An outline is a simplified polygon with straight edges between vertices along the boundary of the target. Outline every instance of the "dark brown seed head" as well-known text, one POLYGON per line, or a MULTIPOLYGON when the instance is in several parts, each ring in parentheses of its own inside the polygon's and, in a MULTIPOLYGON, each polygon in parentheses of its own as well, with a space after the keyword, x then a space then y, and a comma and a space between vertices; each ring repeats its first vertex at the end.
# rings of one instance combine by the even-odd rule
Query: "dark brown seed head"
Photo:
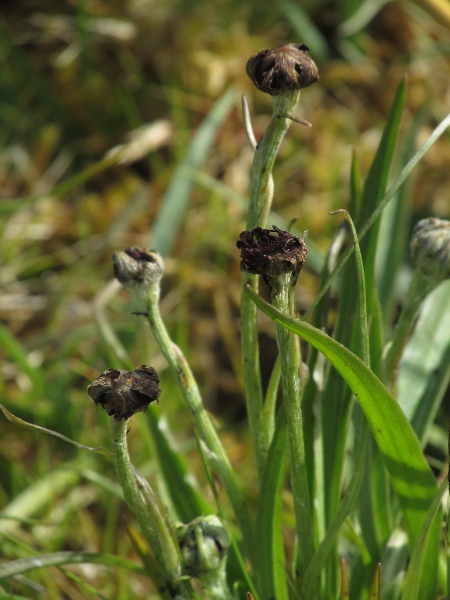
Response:
POLYGON ((161 392, 159 385, 159 378, 153 367, 142 365, 139 369, 131 372, 111 368, 104 371, 87 389, 89 395, 96 404, 100 404, 107 412, 109 416, 114 416, 115 420, 127 419, 137 412, 145 411, 151 402, 157 400, 161 392))
POLYGON ((263 50, 250 58, 247 63, 246 68, 247 73, 257 88, 273 96, 287 91, 296 90, 310 86, 319 79, 317 66, 307 53, 309 49, 305 44, 284 44, 276 48, 263 50))
POLYGON ((263 275, 265 279, 278 276, 285 273, 292 273, 294 284, 306 260, 307 249, 304 240, 274 226, 272 230, 263 229, 258 227, 250 231, 245 231, 241 233, 237 246, 241 251, 241 270, 250 273, 263 275))

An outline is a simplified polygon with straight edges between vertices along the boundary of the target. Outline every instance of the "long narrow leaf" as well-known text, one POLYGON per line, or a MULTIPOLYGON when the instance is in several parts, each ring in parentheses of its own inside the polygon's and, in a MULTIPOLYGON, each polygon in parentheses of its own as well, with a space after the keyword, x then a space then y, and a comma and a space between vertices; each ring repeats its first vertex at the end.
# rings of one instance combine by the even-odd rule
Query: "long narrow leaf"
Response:
POLYGON ((361 406, 368 420, 378 446, 382 454, 402 510, 411 550, 415 545, 426 516, 429 505, 435 495, 436 489, 435 479, 422 453, 419 442, 412 428, 395 400, 376 376, 364 364, 356 355, 321 331, 305 322, 288 317, 267 303, 248 287, 247 291, 260 309, 276 322, 288 328, 323 353, 347 383, 361 406))
POLYGON ((22 574, 32 570, 52 566, 59 566, 68 564, 81 563, 99 564, 109 568, 114 567, 124 568, 138 573, 145 574, 144 568, 140 565, 132 561, 116 556, 98 553, 76 552, 63 552, 43 553, 33 557, 20 559, 6 563, 0 564, 0 580, 9 577, 22 574))
POLYGON ((150 238, 152 247, 164 256, 168 255, 188 207, 193 185, 191 178, 185 173, 185 166, 196 170, 203 164, 212 145, 216 134, 236 101, 236 92, 235 88, 230 88, 218 100, 198 130, 189 147, 184 161, 177 169, 163 199, 163 204, 153 227, 150 238))
POLYGON ((16 416, 9 411, 0 403, 0 409, 8 421, 14 425, 23 428, 45 433, 57 437, 65 442, 75 446, 79 449, 86 450, 100 454, 105 456, 111 459, 111 454, 102 447, 89 447, 79 443, 57 432, 47 428, 30 423, 16 416))
POLYGON ((444 478, 431 503, 421 530, 414 550, 412 554, 411 559, 404 584, 402 600, 423 600, 428 599, 433 600, 436 596, 436 576, 432 577, 434 573, 429 573, 424 566, 430 553, 434 554, 433 558, 437 562, 436 548, 431 548, 427 543, 430 533, 434 529, 435 533, 439 536, 441 524, 441 516, 440 507, 442 497, 446 490, 447 486, 447 481, 444 478))
POLYGON ((158 455, 160 467, 160 473, 168 489, 174 507, 180 520, 186 523, 203 514, 213 514, 214 510, 205 499, 202 498, 189 480, 189 473, 185 461, 181 455, 171 448, 170 444, 163 430, 161 419, 157 418, 153 411, 148 411, 147 416, 149 425, 158 455))
POLYGON ((412 425, 422 444, 426 444, 426 435, 440 405, 450 380, 450 282, 445 282, 433 294, 428 297, 423 306, 414 331, 406 347, 400 366, 398 384, 398 401, 412 425), (424 346, 427 350, 424 354, 424 346))
POLYGON ((286 580, 282 528, 282 491, 285 479, 287 462, 287 436, 284 409, 283 405, 278 412, 276 426, 262 478, 261 488, 263 492, 260 496, 258 510, 256 529, 256 545, 258 549, 258 570, 261 598, 267 600, 274 598, 278 600, 285 600, 289 598, 286 580))

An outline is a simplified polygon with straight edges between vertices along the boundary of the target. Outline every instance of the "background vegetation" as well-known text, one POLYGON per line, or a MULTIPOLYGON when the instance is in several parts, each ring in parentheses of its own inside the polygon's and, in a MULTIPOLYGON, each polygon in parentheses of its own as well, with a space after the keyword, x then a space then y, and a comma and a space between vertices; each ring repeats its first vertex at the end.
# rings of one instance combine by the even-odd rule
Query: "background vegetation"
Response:
MULTIPOLYGON (((1 180, 0 307, 0 366, 3 403, 18 416, 92 446, 109 446, 108 416, 94 408, 85 388, 113 359, 98 330, 98 318, 109 319, 136 366, 149 361, 160 373, 163 392, 159 412, 169 423, 176 448, 183 452, 207 489, 187 413, 147 328, 133 315, 126 292, 112 295, 105 313, 102 308, 103 292, 111 277, 111 252, 130 245, 157 247, 166 257, 162 310, 170 332, 193 366, 209 409, 217 416, 230 458, 246 476, 243 482, 248 499, 255 493, 253 464, 248 444, 239 355, 240 263, 235 243, 244 226, 252 151, 247 145, 238 96, 244 91, 250 100, 256 134, 261 135, 271 110, 270 100, 254 89, 244 70, 247 59, 258 50, 287 41, 307 43, 319 67, 320 82, 302 94, 299 115, 312 123, 311 130, 296 124, 286 138, 275 168, 275 212, 287 222, 297 217, 300 230, 309 230, 310 254, 297 293, 300 311, 309 305, 318 287, 317 271, 337 224, 327 211, 348 206, 351 147, 356 147, 364 173, 370 164, 398 83, 407 75, 407 104, 395 163, 400 167, 448 111, 449 101, 450 13, 446 2, 357 2, 277 2, 263 7, 262 2, 166 0, 34 2, 30 0, 3 6, 0 24, 0 176, 1 180), (207 114, 231 85, 235 91, 206 156, 192 153, 192 145, 207 114), (156 228, 157 218, 169 198, 181 198, 170 231, 156 228), (131 138, 135 143, 118 150, 131 138)), ((0 522, 0 553, 9 560, 45 550, 80 549, 134 556, 126 528, 131 516, 110 490, 114 467, 103 459, 37 433, 15 428, 2 419, 0 423, 0 508, 7 507, 16 519, 0 522)), ((33 571, 22 583, 28 598, 140 598, 146 591, 147 579, 90 565, 64 570, 33 571)), ((429 151, 403 190, 406 198, 403 230, 394 233, 406 241, 413 223, 427 215, 450 219, 449 136, 445 135, 429 151)), ((134 462, 151 480, 155 472, 152 444, 137 417, 128 439, 134 462)), ((272 325, 262 319, 263 372, 268 371, 276 351, 272 325)), ((442 461, 444 408, 440 409, 429 453, 442 461)), ((405 290, 403 279, 392 282, 399 303, 405 290)), ((395 314, 397 303, 387 308, 395 314)))

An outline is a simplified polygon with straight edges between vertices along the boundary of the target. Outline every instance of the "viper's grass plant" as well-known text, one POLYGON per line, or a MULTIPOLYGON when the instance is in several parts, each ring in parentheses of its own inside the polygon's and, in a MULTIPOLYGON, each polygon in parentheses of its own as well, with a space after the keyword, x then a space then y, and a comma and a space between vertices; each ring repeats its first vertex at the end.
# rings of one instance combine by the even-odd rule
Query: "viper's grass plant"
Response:
MULTIPOLYGON (((238 465, 233 465, 217 425, 205 408, 200 387, 183 352, 170 335, 160 311, 161 282, 165 269, 162 254, 168 255, 183 208, 176 205, 176 192, 189 186, 186 173, 209 148, 218 120, 225 119, 236 97, 232 89, 220 99, 202 128, 202 143, 192 142, 191 153, 169 188, 151 244, 155 250, 131 247, 114 254, 114 276, 134 297, 136 322, 146 321, 170 371, 172 387, 160 393, 158 376, 152 367, 131 365, 124 343, 105 318, 104 306, 120 287, 113 282, 96 302, 98 325, 112 363, 88 388, 93 401, 106 409, 111 421, 111 449, 87 448, 55 432, 21 420, 3 407, 4 415, 16 425, 55 435, 85 451, 97 452, 97 461, 113 461, 119 486, 90 468, 58 472, 6 506, 0 514, 0 531, 9 556, 22 556, 0 564, 0 598, 19 598, 15 587, 23 585, 28 571, 83 562, 118 568, 150 579, 153 586, 147 597, 275 600, 368 600, 432 600, 450 594, 450 576, 446 574, 442 500, 447 487, 443 462, 427 460, 426 445, 436 434, 433 424, 449 382, 450 315, 450 222, 430 218, 419 222, 412 239, 413 269, 410 287, 395 325, 387 309, 393 299, 382 295, 401 268, 395 236, 379 235, 388 226, 394 232, 402 213, 384 208, 400 202, 400 189, 418 162, 450 124, 450 115, 443 120, 388 186, 406 91, 405 81, 400 82, 378 148, 364 183, 354 155, 348 206, 329 219, 345 216, 323 261, 317 298, 302 316, 295 298, 307 260, 308 238, 294 228, 287 232, 268 222, 274 191, 272 172, 281 143, 290 126, 305 124, 296 114, 302 89, 318 81, 317 69, 303 44, 288 44, 256 54, 246 68, 257 88, 273 96, 273 115, 262 138, 256 141, 246 100, 243 104, 246 135, 254 152, 246 229, 237 244, 241 254, 242 286, 241 309, 242 370, 257 491, 250 495, 238 465), (127 530, 137 558, 132 561, 111 552, 65 551, 38 553, 14 536, 16 520, 26 523, 30 504, 48 501, 48 495, 75 485, 83 476, 125 501, 133 518, 127 530), (177 389, 191 414, 193 433, 210 490, 201 489, 181 452, 174 449, 172 435, 162 415, 177 389), (136 469, 126 440, 131 418, 155 451, 159 488, 136 469), (262 384, 258 333, 260 312, 272 319, 278 351, 267 390, 262 384), (264 300, 259 288, 262 277, 271 302, 264 300), (161 411, 153 410, 158 397, 161 411)), ((79 577, 77 582, 94 597, 105 597, 79 577)), ((2 333, 4 341, 20 357, 12 336, 2 333)))

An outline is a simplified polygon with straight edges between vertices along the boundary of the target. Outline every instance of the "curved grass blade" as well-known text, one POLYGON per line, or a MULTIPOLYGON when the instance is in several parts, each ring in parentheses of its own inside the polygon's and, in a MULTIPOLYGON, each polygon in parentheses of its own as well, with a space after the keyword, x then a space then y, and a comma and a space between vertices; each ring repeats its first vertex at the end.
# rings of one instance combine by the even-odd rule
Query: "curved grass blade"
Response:
POLYGON ((216 134, 235 103, 237 97, 235 88, 229 88, 216 103, 199 128, 188 149, 185 159, 177 169, 165 194, 162 205, 151 232, 150 239, 150 247, 158 251, 161 255, 166 256, 170 253, 173 242, 178 233, 179 228, 189 206, 190 195, 193 187, 193 183, 190 177, 185 173, 185 168, 198 169, 203 164, 212 145, 216 134))
POLYGON ((430 533, 434 529, 435 534, 439 536, 441 525, 441 516, 440 509, 442 497, 446 490, 448 481, 444 479, 441 484, 431 503, 411 557, 403 588, 402 600, 423 600, 427 599, 432 600, 436 597, 436 575, 432 569, 427 568, 426 563, 431 560, 437 563, 438 559, 437 548, 431 547, 428 542, 430 533))
POLYGON ((0 580, 9 577, 22 574, 31 570, 43 568, 51 566, 59 566, 68 564, 81 563, 99 564, 111 568, 124 568, 131 571, 145 575, 145 569, 140 565, 134 562, 118 556, 96 553, 62 551, 53 553, 45 553, 32 557, 15 560, 0 565, 0 580))
POLYGON ((428 508, 436 493, 436 484, 435 479, 422 453, 419 442, 412 428, 397 403, 380 381, 360 359, 346 348, 321 331, 307 323, 288 317, 267 303, 247 286, 246 290, 258 307, 277 323, 281 324, 291 330, 324 354, 350 387, 366 416, 384 460, 401 507, 409 540, 410 549, 413 550, 426 517, 428 508))
POLYGON ((0 513, 0 534, 4 536, 8 535, 18 527, 18 523, 22 523, 27 520, 55 502, 55 498, 71 489, 78 483, 80 476, 76 471, 67 466, 51 471, 37 481, 27 487, 8 504, 3 509, 0 513))
POLYGON ((30 423, 21 419, 10 412, 0 403, 0 409, 9 422, 16 426, 41 432, 57 437, 70 444, 75 446, 80 449, 85 450, 103 455, 112 459, 112 455, 102 447, 89 447, 79 443, 59 433, 47 428, 30 423))
MULTIPOLYGON (((358 235, 360 240, 364 237, 381 214, 386 206, 392 199, 411 172, 420 161, 426 153, 445 131, 450 125, 450 112, 438 125, 431 134, 405 166, 400 172, 393 183, 383 197, 381 201, 369 217, 358 231, 358 235)), ((305 321, 309 316, 319 303, 348 260, 353 251, 353 246, 350 246, 341 257, 336 267, 328 279, 321 288, 314 301, 308 309, 304 316, 305 321)))
POLYGON ((32 385, 34 395, 43 395, 46 388, 46 383, 42 373, 42 369, 31 364, 29 357, 29 352, 7 327, 0 322, 0 343, 4 351, 29 379, 32 385))

